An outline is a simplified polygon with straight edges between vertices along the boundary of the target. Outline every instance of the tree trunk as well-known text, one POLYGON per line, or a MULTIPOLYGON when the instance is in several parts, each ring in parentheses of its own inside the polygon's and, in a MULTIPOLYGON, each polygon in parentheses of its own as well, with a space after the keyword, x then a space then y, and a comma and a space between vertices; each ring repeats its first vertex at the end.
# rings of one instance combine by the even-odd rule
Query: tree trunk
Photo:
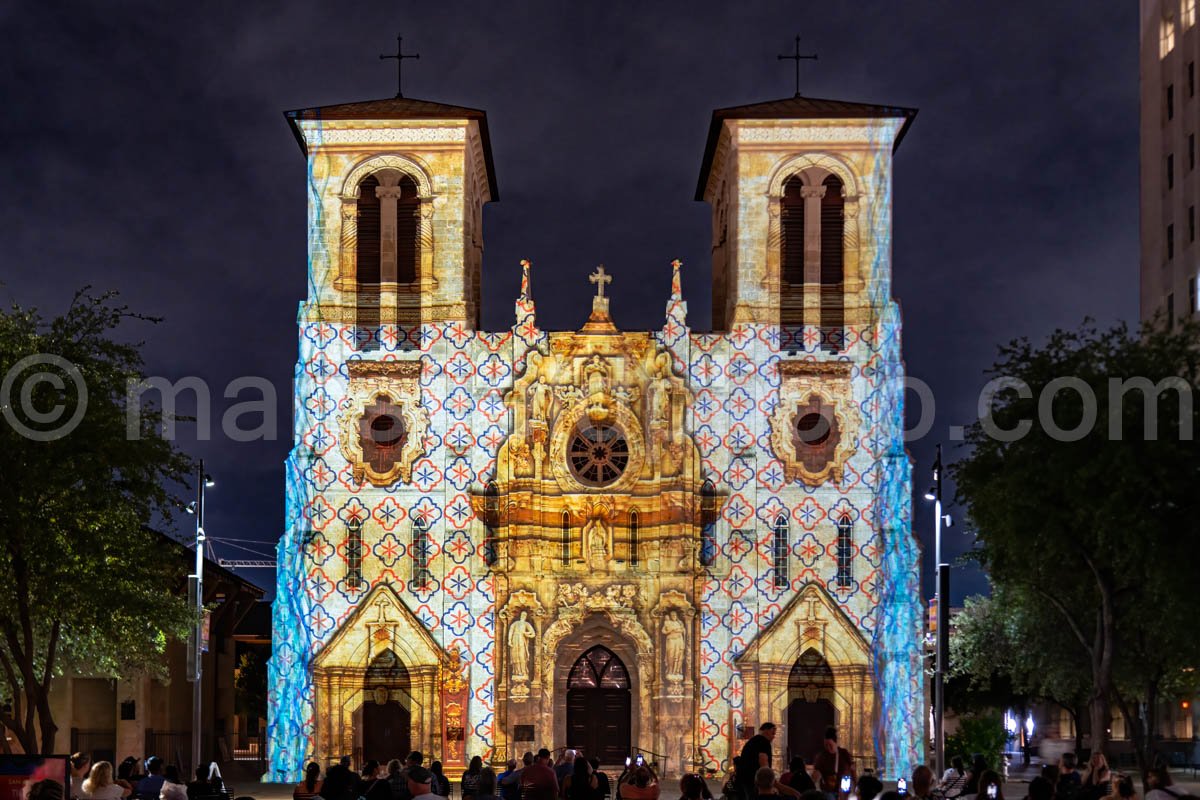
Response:
POLYGON ((1085 704, 1078 702, 1070 712, 1072 717, 1074 730, 1074 752, 1077 758, 1083 747, 1083 738, 1084 734, 1083 723, 1086 715, 1087 709, 1085 704))

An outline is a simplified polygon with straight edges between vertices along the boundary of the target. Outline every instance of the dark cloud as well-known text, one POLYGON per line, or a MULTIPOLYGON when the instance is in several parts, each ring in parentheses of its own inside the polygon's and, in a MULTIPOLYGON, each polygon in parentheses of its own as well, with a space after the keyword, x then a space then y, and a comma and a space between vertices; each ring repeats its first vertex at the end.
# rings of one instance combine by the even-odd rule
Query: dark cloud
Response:
MULTIPOLYGON (((903 307, 907 368, 932 386, 938 401, 935 431, 912 447, 920 498, 935 442, 951 424, 967 421, 997 342, 1094 317, 1105 320, 1137 314, 1137 21, 1135 5, 1087 2, 721 3, 331 3, 299 0, 285 4, 17 4, 0 13, 0 83, 7 106, 0 134, 0 228, 5 298, 59 312, 79 285, 119 289, 130 304, 167 321, 128 334, 145 339, 150 371, 168 376, 199 375, 221 388, 238 375, 263 375, 279 386, 281 441, 248 444, 183 440, 186 449, 206 457, 221 481, 209 500, 214 534, 274 542, 281 530, 297 304, 305 293, 304 164, 280 110, 391 95, 393 66, 378 61, 399 28, 422 59, 406 64, 408 95, 488 109, 502 200, 485 211, 485 326, 509 325, 520 257, 533 259, 541 322, 551 328, 576 328, 587 312, 587 270, 602 261, 615 276, 613 313, 624 328, 660 325, 671 258, 685 259, 685 291, 696 326, 708 325, 709 211, 692 198, 711 108, 785 96, 792 90, 791 64, 776 61, 798 29, 821 60, 803 65, 803 89, 812 96, 916 106, 922 110, 898 157, 895 174, 894 290, 903 307)), ((917 528, 926 539, 931 517, 918 500, 917 528)), ((956 555, 969 543, 954 529, 946 549, 956 555)), ((959 585, 980 588, 977 575, 959 585)))

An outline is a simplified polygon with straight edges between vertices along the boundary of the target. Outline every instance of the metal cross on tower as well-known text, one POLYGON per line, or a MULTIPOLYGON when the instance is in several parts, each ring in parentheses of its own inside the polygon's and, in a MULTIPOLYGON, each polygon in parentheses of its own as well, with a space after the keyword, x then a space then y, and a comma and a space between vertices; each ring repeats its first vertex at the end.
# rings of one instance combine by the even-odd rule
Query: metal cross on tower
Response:
POLYGON ((604 298, 604 286, 612 281, 612 276, 605 273, 604 266, 599 264, 596 271, 589 276, 589 281, 594 284, 597 284, 597 298, 604 298))
POLYGON ((800 86, 800 61, 805 60, 818 60, 818 54, 802 55, 800 52, 800 37, 798 33, 795 37, 795 51, 793 55, 778 55, 777 60, 794 60, 795 64, 795 97, 801 97, 800 86))
POLYGON ((402 51, 402 36, 397 35, 397 49, 396 54, 392 55, 380 54, 380 60, 393 59, 397 59, 397 91, 396 98, 403 98, 402 85, 402 64, 404 59, 419 59, 419 54, 404 54, 402 51))

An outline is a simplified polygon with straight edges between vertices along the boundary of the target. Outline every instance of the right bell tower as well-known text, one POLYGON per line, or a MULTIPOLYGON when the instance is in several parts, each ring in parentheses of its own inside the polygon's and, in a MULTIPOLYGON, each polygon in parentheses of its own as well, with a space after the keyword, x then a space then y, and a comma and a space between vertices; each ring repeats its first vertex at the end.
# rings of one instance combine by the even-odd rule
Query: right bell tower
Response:
POLYGON ((744 323, 779 325, 783 351, 818 350, 836 354, 847 349, 848 329, 871 325, 890 296, 892 156, 916 114, 915 109, 797 97, 714 110, 695 198, 712 206, 713 329, 722 332, 744 323))

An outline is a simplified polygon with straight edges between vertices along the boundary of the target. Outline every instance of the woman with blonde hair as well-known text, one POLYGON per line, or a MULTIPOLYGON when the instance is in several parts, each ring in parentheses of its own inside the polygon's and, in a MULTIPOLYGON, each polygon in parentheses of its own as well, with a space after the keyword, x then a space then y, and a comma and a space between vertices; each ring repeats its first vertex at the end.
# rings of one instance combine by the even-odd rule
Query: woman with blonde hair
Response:
POLYGON ((81 788, 83 796, 87 800, 117 800, 129 796, 130 790, 113 782, 113 768, 111 763, 106 761, 99 761, 94 763, 88 776, 83 782, 81 788))

